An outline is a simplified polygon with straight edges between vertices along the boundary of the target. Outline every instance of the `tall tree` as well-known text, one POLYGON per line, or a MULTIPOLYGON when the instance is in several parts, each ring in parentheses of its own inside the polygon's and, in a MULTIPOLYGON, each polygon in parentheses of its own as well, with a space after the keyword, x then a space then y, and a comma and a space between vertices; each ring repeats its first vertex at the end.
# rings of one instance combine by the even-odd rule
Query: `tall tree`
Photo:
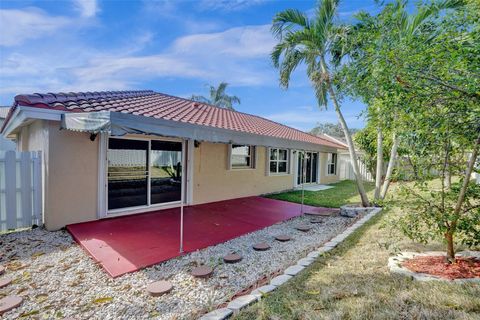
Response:
POLYGON ((307 64, 307 74, 313 86, 319 105, 327 107, 328 97, 332 102, 347 143, 354 173, 356 177, 356 184, 363 206, 370 206, 369 200, 365 190, 359 168, 358 159, 348 127, 342 112, 335 86, 333 80, 335 69, 333 62, 326 59, 337 55, 338 46, 334 45, 340 38, 344 38, 348 33, 348 27, 336 24, 335 19, 339 0, 319 0, 314 17, 310 18, 304 13, 295 9, 288 9, 279 13, 274 17, 271 30, 278 42, 271 54, 271 58, 275 67, 280 71, 280 85, 288 89, 291 75, 300 64, 307 64))
POLYGON ((208 98, 200 95, 192 95, 190 99, 194 101, 203 102, 201 103, 206 103, 231 110, 234 110, 234 104, 241 104, 240 99, 236 96, 231 96, 225 93, 229 83, 222 82, 217 86, 219 87, 210 86, 210 92, 208 98))
POLYGON ((455 0, 440 0, 420 5, 415 13, 409 14, 407 10, 407 2, 398 0, 385 6, 379 14, 374 16, 364 12, 357 15, 358 23, 352 28, 346 52, 350 61, 344 65, 341 74, 345 77, 344 84, 348 89, 343 89, 360 98, 369 106, 369 120, 375 123, 377 131, 377 156, 375 194, 375 200, 381 200, 386 196, 391 179, 397 155, 400 142, 398 119, 403 108, 408 105, 408 90, 405 86, 399 72, 402 68, 403 62, 400 58, 406 47, 415 40, 420 32, 430 36, 424 38, 425 44, 433 42, 436 36, 435 29, 430 28, 431 21, 442 10, 460 6, 463 1, 455 0), (382 184, 383 168, 383 143, 385 130, 390 131, 392 136, 392 142, 388 166, 382 184))
MULTIPOLYGON (((340 124, 338 123, 333 123, 328 122, 324 123, 317 123, 317 124, 314 128, 310 130, 310 133, 315 135, 320 134, 326 134, 331 136, 340 138, 344 136, 343 130, 340 124)), ((353 135, 357 132, 359 131, 359 129, 353 128, 349 128, 350 133, 353 135)))

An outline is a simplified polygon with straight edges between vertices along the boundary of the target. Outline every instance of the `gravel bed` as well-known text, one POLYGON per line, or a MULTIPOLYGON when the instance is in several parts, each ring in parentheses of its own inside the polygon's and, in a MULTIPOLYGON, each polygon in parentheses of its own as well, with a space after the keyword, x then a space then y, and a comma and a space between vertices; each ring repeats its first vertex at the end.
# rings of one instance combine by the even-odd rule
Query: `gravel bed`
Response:
POLYGON ((15 282, 0 290, 0 298, 9 295, 21 295, 24 299, 22 306, 3 315, 7 320, 30 316, 41 319, 61 319, 65 317, 72 317, 76 319, 195 319, 200 315, 231 299, 236 293, 254 284, 263 277, 269 277, 274 272, 285 269, 357 220, 337 215, 323 218, 323 223, 310 224, 311 217, 304 216, 291 219, 212 247, 197 251, 115 279, 110 278, 102 268, 77 245, 66 231, 49 232, 39 228, 32 230, 0 235, 0 263, 8 268, 5 275, 13 278, 15 282), (153 281, 167 279, 173 283, 174 288, 169 294, 158 297, 150 297, 146 292, 146 286, 153 281), (188 273, 192 268, 205 263, 215 269, 214 275, 208 279, 195 279, 188 273), (243 255, 243 260, 235 264, 224 264, 221 258, 232 251, 243 255), (261 252, 251 249, 252 244, 264 241, 272 245, 270 250, 261 252), (289 234, 293 240, 286 242, 275 241, 274 236, 280 234, 289 234), (313 229, 306 233, 293 229, 300 224, 309 224, 313 229))

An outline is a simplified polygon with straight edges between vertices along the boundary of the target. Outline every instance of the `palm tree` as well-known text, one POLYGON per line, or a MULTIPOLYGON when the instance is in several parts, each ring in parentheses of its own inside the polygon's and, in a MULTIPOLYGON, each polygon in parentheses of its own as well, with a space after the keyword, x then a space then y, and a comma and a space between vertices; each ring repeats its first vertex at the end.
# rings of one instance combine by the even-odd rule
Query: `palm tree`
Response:
POLYGON ((233 105, 236 104, 240 104, 240 99, 236 96, 230 96, 225 93, 228 83, 222 81, 217 88, 210 86, 210 96, 209 98, 199 95, 192 95, 191 100, 210 104, 218 107, 225 108, 230 110, 234 110, 233 105))
POLYGON ((288 89, 291 74, 300 64, 307 64, 307 74, 314 88, 317 99, 320 106, 326 106, 329 97, 333 104, 340 124, 344 133, 347 143, 358 190, 363 206, 369 206, 369 201, 360 175, 358 162, 351 135, 341 110, 332 80, 332 69, 325 59, 329 56, 337 56, 339 39, 344 38, 349 31, 348 27, 336 25, 334 21, 339 0, 319 0, 314 18, 309 18, 306 14, 294 9, 288 9, 279 13, 274 17, 271 30, 278 42, 271 54, 271 58, 275 67, 280 70, 280 85, 288 89))

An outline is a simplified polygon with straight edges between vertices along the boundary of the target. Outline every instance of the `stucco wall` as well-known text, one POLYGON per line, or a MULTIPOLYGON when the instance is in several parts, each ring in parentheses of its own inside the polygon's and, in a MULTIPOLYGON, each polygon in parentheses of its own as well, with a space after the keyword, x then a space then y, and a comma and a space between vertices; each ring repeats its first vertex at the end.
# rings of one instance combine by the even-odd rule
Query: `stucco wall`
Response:
POLYGON ((340 170, 338 158, 337 159, 337 166, 336 175, 327 175, 327 167, 328 153, 319 152, 320 166, 319 165, 320 174, 320 183, 323 184, 327 184, 337 182, 339 181, 339 176, 340 170))
POLYGON ((89 140, 89 135, 65 130, 59 130, 59 123, 51 121, 35 121, 27 127, 21 129, 19 136, 19 150, 24 151, 42 151, 43 162, 44 200, 44 224, 48 230, 56 230, 68 224, 96 219, 98 186, 98 139, 93 142, 89 140))
POLYGON ((193 199, 194 204, 210 202, 275 192, 293 188, 293 174, 275 176, 270 176, 266 175, 266 157, 267 149, 264 147, 257 147, 256 169, 228 169, 228 145, 202 142, 198 148, 195 148, 194 155, 193 199))
POLYGON ((98 190, 98 162, 99 138, 92 142, 89 138, 89 134, 64 130, 60 131, 58 122, 49 122, 49 154, 48 165, 50 169, 46 175, 46 189, 45 224, 48 229, 58 229, 68 224, 96 219, 98 190))

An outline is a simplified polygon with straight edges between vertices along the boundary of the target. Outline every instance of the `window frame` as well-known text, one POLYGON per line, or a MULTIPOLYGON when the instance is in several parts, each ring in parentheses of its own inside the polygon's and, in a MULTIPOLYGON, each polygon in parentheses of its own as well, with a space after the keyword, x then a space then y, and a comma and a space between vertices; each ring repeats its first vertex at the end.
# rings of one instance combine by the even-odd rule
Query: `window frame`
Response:
POLYGON ((255 145, 241 144, 229 144, 228 161, 228 169, 237 171, 238 170, 252 170, 256 169, 256 155, 257 149, 255 145), (250 166, 245 166, 237 167, 232 165, 233 150, 235 146, 241 146, 248 147, 249 149, 249 155, 245 157, 250 157, 250 166))
POLYGON ((290 150, 285 148, 281 148, 275 147, 277 148, 268 148, 267 161, 267 171, 268 175, 289 175, 290 173, 290 150), (284 150, 286 153, 286 159, 284 160, 279 159, 278 155, 280 154, 280 150, 284 150), (280 172, 279 169, 279 163, 285 163, 286 172, 280 172), (276 172, 272 172, 270 166, 272 162, 276 162, 276 172), (271 160, 272 151, 277 150, 277 159, 271 160))
POLYGON ((333 176, 337 175, 338 153, 328 153, 327 158, 327 176, 333 176), (333 173, 331 173, 331 170, 330 170, 333 166, 333 173))

